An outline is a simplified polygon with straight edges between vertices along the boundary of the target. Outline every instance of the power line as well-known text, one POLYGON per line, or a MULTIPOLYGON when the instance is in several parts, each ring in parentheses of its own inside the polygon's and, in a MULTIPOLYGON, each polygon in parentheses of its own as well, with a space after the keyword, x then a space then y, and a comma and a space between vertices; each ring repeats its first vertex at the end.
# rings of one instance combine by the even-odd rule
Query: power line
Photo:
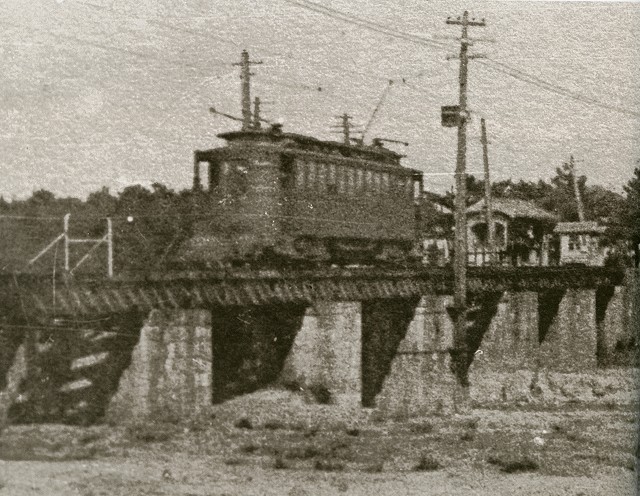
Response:
MULTIPOLYGON (((410 34, 375 23, 346 13, 305 0, 282 0, 288 3, 346 22, 377 32, 425 46, 441 48, 446 48, 448 45, 415 35, 410 34)), ((632 110, 605 103, 593 98, 578 94, 568 89, 547 81, 521 70, 493 60, 486 62, 478 61, 488 68, 493 63, 504 68, 490 67, 512 77, 546 90, 589 104, 602 108, 640 118, 640 113, 632 110)))
POLYGON ((568 89, 542 79, 518 69, 497 61, 488 59, 486 62, 479 59, 478 63, 491 69, 501 72, 521 81, 531 84, 547 91, 579 101, 583 103, 593 105, 620 113, 626 114, 636 117, 640 117, 640 112, 602 102, 593 98, 580 94, 568 89))
POLYGON ((282 0, 285 2, 344 22, 366 28, 367 29, 396 38, 442 49, 448 49, 450 45, 431 40, 407 33, 370 21, 319 4, 305 0, 282 0))

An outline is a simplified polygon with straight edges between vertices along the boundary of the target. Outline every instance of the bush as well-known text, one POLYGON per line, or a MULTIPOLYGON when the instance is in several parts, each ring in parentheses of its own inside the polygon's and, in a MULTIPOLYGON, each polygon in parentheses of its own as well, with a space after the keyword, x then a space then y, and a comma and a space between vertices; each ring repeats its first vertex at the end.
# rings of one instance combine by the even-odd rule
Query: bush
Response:
POLYGON ((303 446, 295 447, 290 449, 285 452, 284 456, 289 459, 309 459, 319 455, 320 451, 314 446, 303 446))
POLYGON ((315 470, 324 471, 341 471, 345 468, 343 463, 329 460, 317 460, 314 464, 315 470))
POLYGON ((473 441, 475 437, 473 433, 468 431, 464 433, 463 433, 460 438, 461 441, 473 441))
POLYGON ((432 457, 428 455, 422 455, 418 463, 414 468, 415 471, 433 471, 437 470, 441 468, 441 464, 437 460, 432 457))
POLYGON ((253 426, 250 420, 245 417, 243 417, 239 419, 234 423, 234 427, 238 428, 239 429, 253 429, 253 426))
POLYGON ((150 424, 140 424, 132 425, 127 428, 127 434, 132 439, 143 442, 163 442, 169 440, 176 434, 177 430, 176 426, 169 424, 148 423, 150 424))
POLYGON ((282 422, 275 420, 273 421, 267 421, 263 426, 264 429, 273 430, 279 430, 284 428, 285 426, 282 422))
POLYGON ((345 431, 347 435, 355 437, 359 436, 360 432, 361 431, 357 428, 350 428, 345 431))
POLYGON ((434 431, 434 425, 428 422, 424 422, 422 423, 417 423, 411 424, 409 429, 412 433, 419 434, 428 434, 434 431))
POLYGON ((499 466, 501 471, 507 473, 514 473, 529 472, 538 470, 539 466, 538 462, 527 456, 519 457, 507 456, 505 457, 492 455, 488 458, 487 462, 494 465, 499 466))
POLYGON ((309 389, 317 403, 322 404, 332 404, 332 395, 330 391, 326 386, 322 385, 310 385, 309 389))
POLYGON ((277 455, 274 460, 274 465, 272 466, 276 469, 284 469, 288 468, 282 457, 283 456, 277 455))
POLYGON ((252 444, 247 444, 240 446, 239 451, 243 453, 250 454, 256 452, 259 448, 260 447, 256 445, 251 443, 252 444))

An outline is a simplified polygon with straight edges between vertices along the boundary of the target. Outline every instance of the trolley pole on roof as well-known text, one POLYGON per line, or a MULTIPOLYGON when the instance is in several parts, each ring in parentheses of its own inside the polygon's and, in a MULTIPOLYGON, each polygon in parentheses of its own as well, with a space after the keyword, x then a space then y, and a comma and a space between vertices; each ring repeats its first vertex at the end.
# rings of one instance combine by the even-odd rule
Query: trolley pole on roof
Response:
POLYGON ((242 50, 241 59, 240 63, 232 64, 241 67, 241 73, 240 77, 242 81, 242 97, 241 101, 242 105, 242 130, 249 130, 252 125, 251 98, 250 93, 250 77, 255 74, 250 72, 250 65, 255 64, 261 64, 263 61, 250 61, 248 51, 242 50))
POLYGON ((468 35, 468 26, 485 26, 484 20, 470 19, 466 10, 461 18, 447 18, 446 25, 461 25, 460 50, 459 55, 454 57, 460 59, 459 80, 459 101, 456 122, 458 130, 458 140, 455 176, 455 203, 454 214, 455 218, 454 263, 454 305, 453 309, 454 325, 454 348, 452 356, 453 366, 457 380, 457 387, 455 393, 455 407, 458 411, 466 409, 468 405, 469 393, 468 368, 470 361, 467 342, 466 328, 467 300, 466 296, 467 290, 467 237, 466 204, 466 132, 468 118, 467 99, 467 72, 468 60, 473 57, 468 54, 468 46, 470 42, 468 35))
POLYGON ((492 195, 490 178, 488 154, 488 143, 486 131, 485 119, 481 118, 481 141, 483 148, 484 177, 485 185, 485 219, 487 227, 487 231, 489 254, 488 258, 489 262, 495 262, 495 226, 493 222, 492 201, 492 195))

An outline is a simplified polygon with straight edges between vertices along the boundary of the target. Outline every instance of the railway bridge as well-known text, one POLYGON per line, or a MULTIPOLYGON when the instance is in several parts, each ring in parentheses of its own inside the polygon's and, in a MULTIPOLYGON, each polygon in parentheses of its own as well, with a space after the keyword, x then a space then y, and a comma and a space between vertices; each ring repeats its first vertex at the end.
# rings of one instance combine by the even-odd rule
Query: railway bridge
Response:
MULTIPOLYGON (((452 302, 453 274, 450 268, 426 267, 399 269, 355 267, 281 271, 239 269, 121 274, 110 278, 29 274, 2 275, 0 279, 0 396, 8 416, 14 421, 91 422, 103 417, 122 418, 157 416, 188 417, 212 404, 275 382, 304 391, 323 391, 336 405, 374 407, 410 414, 449 409, 455 380, 451 372, 453 327, 449 311, 452 302)), ((472 389, 488 374, 502 373, 491 395, 506 400, 514 380, 524 381, 526 391, 542 370, 573 374, 624 361, 635 345, 634 323, 638 310, 637 273, 607 267, 470 267, 468 274, 469 309, 467 321, 468 360, 472 389)))

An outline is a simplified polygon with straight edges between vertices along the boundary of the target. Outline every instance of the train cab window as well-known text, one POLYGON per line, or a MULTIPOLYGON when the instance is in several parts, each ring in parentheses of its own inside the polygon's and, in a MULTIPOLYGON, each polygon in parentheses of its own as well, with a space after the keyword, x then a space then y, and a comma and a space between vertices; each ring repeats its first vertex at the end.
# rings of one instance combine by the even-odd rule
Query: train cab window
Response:
POLYGON ((297 162, 296 165, 295 169, 296 181, 296 187, 300 189, 304 187, 305 181, 305 168, 303 163, 297 162))
POLYGON ((312 162, 308 162, 310 163, 307 163, 307 176, 306 187, 310 189, 311 189, 315 187, 316 177, 316 164, 312 162))
POLYGON ((413 180, 409 177, 410 178, 405 178, 405 194, 410 197, 414 197, 414 191, 413 180))
POLYGON ((375 172, 374 175, 374 191, 377 193, 379 193, 381 189, 381 173, 377 172, 375 172))
POLYGON ((323 192, 325 191, 326 187, 326 176, 325 165, 323 164, 317 164, 317 187, 318 191, 323 192))
POLYGON ((347 194, 351 194, 351 195, 355 194, 355 178, 356 180, 355 170, 351 169, 352 168, 348 168, 346 169, 347 173, 347 194))
POLYGON ((336 164, 327 164, 327 177, 326 181, 327 183, 327 192, 334 194, 338 192, 336 177, 336 164))
POLYGON ((389 188, 389 174, 385 172, 381 173, 380 172, 381 180, 381 190, 386 193, 388 192, 389 188))
POLYGON ((364 171, 361 169, 357 169, 356 172, 356 190, 359 191, 363 191, 364 189, 364 171))
POLYGON ((294 175, 294 157, 290 155, 282 155, 280 162, 279 178, 280 182, 280 188, 284 190, 288 190, 293 187, 294 175))
POLYGON ((339 194, 346 194, 346 168, 337 166, 336 168, 337 190, 339 194))
MULTIPOLYGON (((247 194, 249 184, 248 175, 249 169, 245 160, 237 159, 235 160, 230 160, 224 163, 221 171, 225 179, 224 179, 226 186, 230 193, 238 195, 247 194)), ((212 179, 210 173, 210 181, 212 179)))

